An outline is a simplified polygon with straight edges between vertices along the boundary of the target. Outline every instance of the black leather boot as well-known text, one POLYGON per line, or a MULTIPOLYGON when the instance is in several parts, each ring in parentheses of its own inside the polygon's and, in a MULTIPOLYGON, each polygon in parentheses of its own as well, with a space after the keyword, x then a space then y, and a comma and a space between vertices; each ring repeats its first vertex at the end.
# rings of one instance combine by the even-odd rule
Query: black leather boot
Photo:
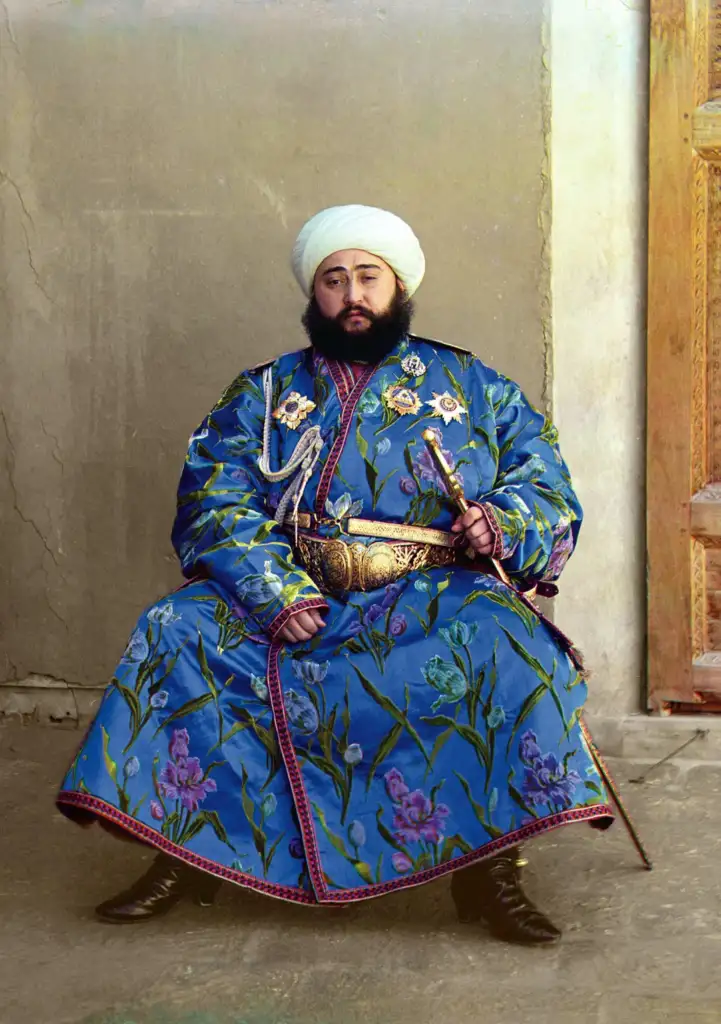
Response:
POLYGON ((164 854, 158 854, 145 874, 128 889, 96 907, 96 915, 104 921, 115 923, 136 923, 165 914, 184 897, 190 897, 198 906, 211 906, 221 884, 221 879, 206 874, 164 854))
POLYGON ((476 865, 455 873, 452 878, 451 892, 460 921, 466 923, 485 920, 494 936, 506 941, 527 944, 549 944, 559 940, 561 933, 545 915, 529 901, 520 884, 520 867, 517 849, 513 848, 476 865))

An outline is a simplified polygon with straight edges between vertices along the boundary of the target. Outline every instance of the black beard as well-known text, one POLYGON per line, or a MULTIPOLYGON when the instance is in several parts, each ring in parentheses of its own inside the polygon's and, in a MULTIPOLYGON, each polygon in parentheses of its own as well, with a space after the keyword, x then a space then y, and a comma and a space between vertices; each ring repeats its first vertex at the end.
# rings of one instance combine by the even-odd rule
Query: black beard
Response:
POLYGON ((398 291, 387 312, 378 315, 359 307, 350 307, 334 317, 327 317, 322 314, 313 296, 302 317, 302 322, 313 347, 324 356, 338 361, 377 364, 384 360, 408 333, 414 311, 413 300, 404 297, 402 292, 398 291), (361 312, 370 322, 368 328, 358 333, 348 333, 342 323, 354 309, 361 312))

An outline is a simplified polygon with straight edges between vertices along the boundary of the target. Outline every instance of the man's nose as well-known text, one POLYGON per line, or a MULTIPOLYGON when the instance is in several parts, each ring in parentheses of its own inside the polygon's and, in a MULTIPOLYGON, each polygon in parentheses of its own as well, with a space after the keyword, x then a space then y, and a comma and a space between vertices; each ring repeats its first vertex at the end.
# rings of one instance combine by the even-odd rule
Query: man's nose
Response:
POLYGON ((352 277, 348 282, 345 294, 345 303, 347 306, 351 306, 359 302, 361 295, 361 288, 359 283, 352 277))

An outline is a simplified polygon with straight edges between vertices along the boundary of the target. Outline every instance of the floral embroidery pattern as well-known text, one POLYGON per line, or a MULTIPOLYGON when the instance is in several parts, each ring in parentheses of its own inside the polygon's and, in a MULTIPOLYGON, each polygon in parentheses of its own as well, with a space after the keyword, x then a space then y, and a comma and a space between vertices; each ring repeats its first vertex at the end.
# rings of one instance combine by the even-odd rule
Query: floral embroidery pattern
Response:
MULTIPOLYGON (((103 815, 138 837, 209 872, 277 897, 305 903, 355 900, 420 883, 489 854, 489 844, 511 844, 571 820, 609 819, 606 793, 583 740, 580 716, 586 692, 581 666, 567 641, 517 591, 488 575, 483 562, 409 571, 391 584, 367 592, 323 593, 308 575, 294 543, 294 531, 273 519, 288 482, 267 482, 258 466, 266 404, 261 373, 241 374, 191 438, 173 535, 187 582, 173 594, 151 603, 134 628, 94 721, 65 778, 60 805, 103 815), (295 644, 281 642, 279 622, 286 623, 297 605, 321 610, 326 627, 295 644)), ((307 350, 273 361, 276 414, 271 422, 272 466, 286 466, 301 432, 316 423, 333 459, 313 473, 298 512, 313 512, 307 529, 327 539, 341 537, 354 516, 447 531, 456 513, 421 436, 428 424, 469 499, 488 509, 503 541, 503 556, 512 580, 533 586, 547 574, 556 577, 575 544, 582 515, 552 427, 527 403, 517 386, 469 355, 411 337, 358 384, 348 402, 307 350)))
POLYGON ((315 402, 293 390, 288 396, 273 412, 272 416, 290 429, 297 429, 301 422, 307 418, 308 414, 316 408, 315 402))
POLYGON ((521 738, 519 749, 520 758, 525 767, 523 783, 523 792, 526 799, 535 806, 546 804, 553 810, 567 808, 572 804, 574 791, 581 782, 580 774, 568 768, 568 757, 561 761, 551 752, 543 754, 537 742, 537 735, 529 729, 521 738))
POLYGON ((200 803, 204 801, 208 794, 217 790, 217 783, 204 775, 198 758, 189 756, 189 732, 185 729, 174 731, 169 748, 170 757, 162 771, 159 778, 159 788, 164 798, 178 800, 184 809, 192 812, 197 811, 200 803))

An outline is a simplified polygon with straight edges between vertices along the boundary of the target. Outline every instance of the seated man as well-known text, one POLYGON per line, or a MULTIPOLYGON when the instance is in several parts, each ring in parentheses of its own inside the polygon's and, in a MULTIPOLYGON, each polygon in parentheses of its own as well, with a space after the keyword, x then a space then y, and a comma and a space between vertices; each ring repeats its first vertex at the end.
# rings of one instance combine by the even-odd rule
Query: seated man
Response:
POLYGON ((293 268, 309 302, 302 321, 312 344, 239 374, 190 440, 172 537, 188 583, 143 614, 58 796, 60 809, 80 821, 95 820, 153 846, 160 854, 138 883, 96 909, 104 921, 137 922, 166 911, 184 895, 208 903, 222 879, 289 901, 338 906, 452 875, 452 894, 462 920, 484 920, 500 938, 531 943, 552 942, 561 933, 526 897, 520 886, 517 851, 522 841, 574 820, 610 824, 611 812, 579 719, 587 690, 578 653, 526 596, 558 577, 576 542, 582 515, 551 424, 528 403, 518 386, 467 352, 409 334, 413 294, 423 278, 425 259, 412 229, 392 213, 360 205, 323 210, 303 227, 293 251, 293 268), (460 515, 423 434, 430 431, 470 505, 460 515))

